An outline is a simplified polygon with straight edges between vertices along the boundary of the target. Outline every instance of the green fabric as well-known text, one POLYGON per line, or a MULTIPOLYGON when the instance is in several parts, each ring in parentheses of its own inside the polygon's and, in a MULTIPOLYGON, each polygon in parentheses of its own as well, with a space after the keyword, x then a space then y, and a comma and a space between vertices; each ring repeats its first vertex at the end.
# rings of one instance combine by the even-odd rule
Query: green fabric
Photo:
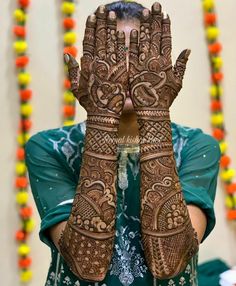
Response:
MULTIPOLYGON (((140 237, 140 191, 139 147, 134 145, 130 147, 119 144, 117 192, 117 212, 115 246, 109 271, 104 281, 97 283, 88 283, 80 280, 68 269, 67 265, 48 236, 46 231, 55 224, 68 219, 70 213, 75 192, 79 177, 86 125, 86 121, 77 125, 44 131, 32 136, 26 147, 26 162, 29 170, 29 174, 32 191, 41 218, 40 239, 51 248, 52 258, 45 285, 94 286, 127 286, 131 285, 140 286, 198 285, 197 278, 197 255, 190 260, 184 272, 169 280, 157 280, 153 278, 146 265, 140 237)), ((205 134, 199 129, 185 127, 172 123, 172 134, 176 163, 186 203, 199 206, 205 213, 208 221, 206 230, 203 240, 207 237, 214 227, 215 223, 215 217, 213 205, 215 194, 220 155, 220 150, 217 141, 210 136, 205 134)))
POLYGON ((230 269, 230 268, 226 263, 219 259, 216 259, 209 261, 201 264, 201 265, 198 266, 198 276, 199 286, 220 286, 220 282, 219 284, 220 278, 220 274, 230 269))

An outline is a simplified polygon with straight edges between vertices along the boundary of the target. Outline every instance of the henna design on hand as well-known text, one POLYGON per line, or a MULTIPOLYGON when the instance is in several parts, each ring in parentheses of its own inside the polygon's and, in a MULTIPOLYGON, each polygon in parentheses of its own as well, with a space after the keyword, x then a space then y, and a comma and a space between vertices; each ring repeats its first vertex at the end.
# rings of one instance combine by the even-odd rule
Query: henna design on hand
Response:
MULTIPOLYGON (((125 37, 123 32, 116 32, 116 17, 113 11, 107 15, 104 5, 97 9, 96 16, 88 17, 83 45, 84 51, 81 61, 81 76, 76 91, 76 95, 82 105, 86 110, 88 115, 87 119, 84 150, 83 154, 78 186, 72 208, 71 214, 59 243, 61 252, 73 273, 83 280, 90 281, 102 281, 105 277, 109 267, 113 250, 115 229, 116 201, 117 157, 117 144, 119 121, 124 104, 128 81, 125 51, 125 37)), ((76 64, 72 59, 69 63, 69 70, 71 76, 75 76, 76 64)))
POLYGON ((182 51, 173 69, 171 59, 171 42, 170 21, 169 17, 163 19, 160 3, 155 3, 152 8, 152 13, 144 9, 141 21, 140 37, 135 29, 131 32, 129 81, 130 85, 130 93, 137 115, 139 128, 140 148, 141 183, 141 220, 142 240, 147 263, 154 277, 161 279, 171 278, 183 271, 189 261, 198 250, 198 242, 196 233, 192 226, 187 207, 183 196, 177 171, 172 142, 171 123, 169 113, 169 109, 171 105, 181 88, 189 50, 182 51))

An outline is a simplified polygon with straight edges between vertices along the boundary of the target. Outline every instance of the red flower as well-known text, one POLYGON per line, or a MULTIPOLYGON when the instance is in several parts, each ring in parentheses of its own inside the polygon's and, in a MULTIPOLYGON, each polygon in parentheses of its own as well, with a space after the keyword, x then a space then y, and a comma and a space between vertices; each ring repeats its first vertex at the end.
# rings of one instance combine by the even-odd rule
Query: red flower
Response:
POLYGON ((16 240, 21 241, 25 240, 26 236, 26 233, 21 230, 18 230, 15 235, 16 240))
POLYGON ((208 46, 209 52, 214 54, 218 53, 222 50, 222 46, 219 42, 215 42, 217 43, 211 44, 208 46))
POLYGON ((65 79, 64 82, 64 88, 66 89, 70 89, 71 88, 71 84, 69 79, 65 79))
POLYGON ((26 188, 28 184, 28 181, 26 177, 17 177, 15 181, 15 184, 16 188, 26 188))
POLYGON ((216 100, 212 100, 211 105, 211 110, 213 111, 217 111, 222 110, 222 103, 220 101, 216 100))
POLYGON ((20 122, 20 127, 19 125, 20 130, 30 131, 29 130, 31 129, 32 125, 32 121, 29 119, 25 119, 20 122))
POLYGON ((32 212, 32 207, 22 207, 20 210, 20 216, 24 219, 30 218, 32 216, 33 210, 32 212))
POLYGON ((213 131, 213 134, 214 138, 215 138, 220 141, 221 140, 223 140, 225 135, 223 130, 219 128, 215 128, 213 131))
POLYGON ((18 260, 18 264, 19 268, 25 268, 29 267, 32 263, 32 259, 29 257, 25 257, 27 258, 21 258, 18 260))
POLYGON ((219 72, 215 72, 217 73, 213 73, 212 78, 213 81, 216 82, 220 82, 223 78, 224 77, 223 73, 219 72))
POLYGON ((225 155, 224 154, 221 158, 220 162, 220 166, 223 168, 224 168, 228 167, 231 161, 229 156, 225 155))
POLYGON ((236 183, 232 183, 226 186, 226 191, 230 194, 234 194, 236 191, 236 183))
POLYGON ((205 24, 208 25, 212 25, 216 23, 216 14, 212 13, 206 13, 205 16, 205 24))

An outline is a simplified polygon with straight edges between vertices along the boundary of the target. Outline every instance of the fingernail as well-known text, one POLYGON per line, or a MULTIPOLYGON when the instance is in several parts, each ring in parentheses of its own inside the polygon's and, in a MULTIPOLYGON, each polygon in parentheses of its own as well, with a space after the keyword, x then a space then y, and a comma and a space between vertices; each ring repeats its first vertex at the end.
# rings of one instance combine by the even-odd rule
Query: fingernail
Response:
POLYGON ((156 2, 155 2, 153 6, 154 11, 159 12, 161 12, 162 7, 161 7, 160 3, 156 2))
POLYGON ((93 14, 89 16, 91 17, 88 19, 92 22, 95 22, 96 20, 96 16, 97 15, 93 14))
POLYGON ((188 48, 185 55, 187 59, 188 59, 191 53, 191 50, 189 49, 188 48))
POLYGON ((149 16, 149 10, 148 9, 144 9, 143 12, 143 16, 145 17, 149 16))
POLYGON ((67 65, 69 63, 70 59, 70 58, 69 54, 64 54, 64 60, 66 63, 67 65))
POLYGON ((103 5, 99 6, 99 11, 100 13, 104 13, 105 9, 105 7, 106 6, 103 5))
POLYGON ((131 34, 133 37, 137 37, 138 35, 138 31, 137 30, 133 30, 132 29, 131 34))
POLYGON ((163 11, 163 19, 167 19, 168 17, 168 15, 166 11, 163 11))

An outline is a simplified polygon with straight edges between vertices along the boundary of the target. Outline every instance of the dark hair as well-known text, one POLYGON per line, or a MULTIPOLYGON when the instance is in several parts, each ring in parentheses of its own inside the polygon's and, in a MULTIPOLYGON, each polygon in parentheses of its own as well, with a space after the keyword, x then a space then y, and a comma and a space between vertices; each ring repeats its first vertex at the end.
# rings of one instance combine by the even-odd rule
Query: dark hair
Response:
POLYGON ((122 1, 116 1, 105 5, 108 11, 113 11, 115 12, 118 19, 121 20, 127 20, 135 18, 136 19, 140 19, 141 15, 142 12, 145 7, 138 3, 133 1, 132 2, 122 1))

